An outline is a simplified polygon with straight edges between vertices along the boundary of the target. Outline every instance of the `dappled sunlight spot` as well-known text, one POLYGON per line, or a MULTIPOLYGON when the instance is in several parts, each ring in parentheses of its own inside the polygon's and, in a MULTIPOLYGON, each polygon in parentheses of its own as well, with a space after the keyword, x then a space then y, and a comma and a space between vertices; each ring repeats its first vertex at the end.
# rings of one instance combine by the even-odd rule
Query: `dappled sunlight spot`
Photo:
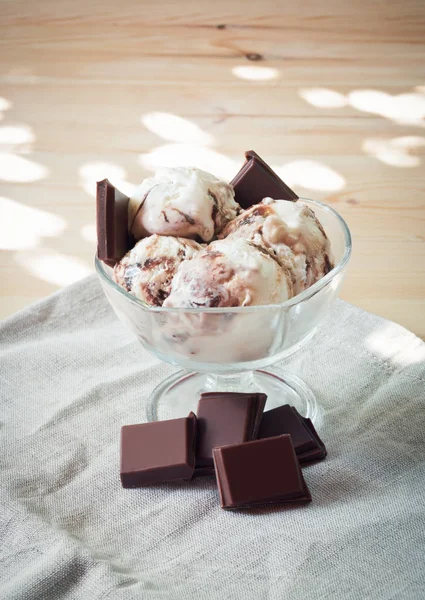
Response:
POLYGON ((66 222, 63 218, 45 211, 25 205, 6 197, 0 197, 0 248, 4 250, 15 250, 35 248, 39 243, 41 237, 52 237, 57 236, 65 230, 66 226, 66 222))
POLYGON ((0 152, 0 180, 17 183, 23 182, 31 182, 40 180, 48 176, 49 171, 45 166, 12 153, 0 152))
POLYGON ((150 170, 155 170, 162 167, 170 167, 193 166, 212 173, 218 177, 227 180, 231 180, 238 171, 240 167, 240 161, 236 162, 224 155, 209 148, 190 144, 170 144, 155 148, 150 153, 140 155, 139 159, 142 166, 150 170))
POLYGON ((90 181, 86 181, 88 182, 83 182, 82 181, 81 186, 86 193, 94 198, 96 197, 96 188, 97 190, 96 182, 90 181))
POLYGON ((355 90, 347 95, 350 105, 358 110, 382 115, 388 117, 392 111, 392 95, 376 90, 355 90))
POLYGON ((81 237, 85 240, 90 243, 97 243, 97 236, 96 225, 94 224, 87 224, 82 227, 80 231, 81 237))
POLYGON ((325 88, 307 88, 299 90, 299 95, 307 102, 313 106, 320 108, 338 108, 346 106, 348 104, 348 100, 346 96, 333 90, 325 88))
POLYGON ((10 101, 3 97, 0 97, 0 111, 5 111, 9 109, 12 105, 12 104, 10 101))
POLYGON ((94 182, 83 182, 82 181, 81 186, 83 189, 89 196, 96 197, 96 183, 94 182))
POLYGON ((161 112, 152 112, 146 114, 141 117, 141 121, 147 129, 165 140, 174 142, 189 143, 198 143, 208 145, 212 144, 214 140, 213 136, 203 130, 194 123, 187 119, 171 113, 161 112))
POLYGON ((247 80, 258 81, 264 81, 277 79, 279 75, 279 71, 275 68, 263 66, 237 66, 232 69, 232 73, 237 77, 241 79, 247 80))
POLYGON ((425 146, 425 137, 419 136, 401 136, 403 137, 394 138, 392 141, 393 145, 399 148, 412 149, 425 146))
POLYGON ((365 153, 375 157, 382 162, 389 165, 404 168, 416 167, 422 163, 420 157, 409 154, 409 150, 425 146, 425 138, 417 136, 406 136, 389 140, 375 139, 365 139, 362 146, 365 153))
POLYGON ((126 177, 126 171, 121 167, 112 163, 96 161, 94 162, 89 162, 82 165, 79 169, 79 173, 82 179, 97 181, 107 178, 113 178, 122 179, 126 177))
POLYGON ((384 326, 377 332, 370 334, 365 340, 365 344, 368 349, 383 359, 389 359, 395 366, 406 366, 419 363, 425 360, 425 346, 422 341, 412 336, 408 342, 401 342, 398 332, 394 332, 394 326, 391 324, 384 326))
POLYGON ((415 92, 396 95, 392 95, 385 92, 373 89, 352 90, 346 96, 328 88, 307 88, 299 90, 299 95, 311 105, 321 108, 336 108, 343 107, 348 105, 359 111, 382 116, 398 124, 425 127, 425 86, 416 86, 415 92))
POLYGON ((73 256, 69 256, 45 249, 42 249, 29 252, 19 252, 14 255, 15 260, 17 264, 25 269, 34 276, 44 281, 60 286, 65 286, 77 281, 90 274, 92 271, 88 265, 82 260, 73 256))
POLYGON ((96 183, 106 178, 115 186, 126 195, 131 196, 136 186, 125 180, 126 174, 125 169, 116 164, 105 162, 96 161, 94 162, 88 162, 82 165, 79 169, 79 174, 81 178, 81 185, 88 195, 96 198, 96 183))
POLYGON ((330 192, 341 191, 345 186, 345 180, 343 176, 331 168, 317 161, 308 160, 292 161, 281 167, 277 166, 271 166, 281 178, 290 186, 295 185, 301 186, 307 189, 330 192))
POLYGON ((34 134, 31 128, 25 125, 18 126, 6 126, 0 127, 0 144, 3 145, 11 145, 11 146, 33 142, 35 138, 34 134))
POLYGON ((348 94, 348 100, 350 105, 357 110, 379 115, 389 119, 399 124, 425 126, 425 98, 422 94, 416 93, 409 93, 393 96, 390 94, 376 90, 356 90, 348 94))

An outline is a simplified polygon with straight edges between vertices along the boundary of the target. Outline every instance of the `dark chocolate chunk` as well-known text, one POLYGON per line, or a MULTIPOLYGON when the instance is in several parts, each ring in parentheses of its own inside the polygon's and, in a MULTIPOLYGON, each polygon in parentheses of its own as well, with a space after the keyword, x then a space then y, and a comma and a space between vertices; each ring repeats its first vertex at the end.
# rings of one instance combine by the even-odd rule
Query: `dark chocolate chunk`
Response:
POLYGON ((113 266, 122 259, 131 247, 131 238, 128 231, 128 204, 129 198, 118 190, 106 179, 97 183, 97 195, 96 199, 97 221, 97 238, 98 242, 97 253, 98 258, 110 266, 113 266))
POLYGON ((259 439, 271 437, 283 434, 290 434, 298 459, 302 463, 324 458, 327 454, 326 447, 318 435, 310 419, 302 417, 295 408, 289 405, 285 405, 264 412, 258 435, 259 439))
POLYGON ((295 453, 291 438, 288 434, 239 444, 215 448, 213 453, 221 506, 226 509, 237 508, 243 508, 272 503, 298 503, 311 501, 311 496, 302 474, 300 466, 295 453))
POLYGON ((212 449, 216 446, 245 442, 256 438, 267 397, 264 393, 253 393, 210 392, 201 394, 197 409, 198 425, 196 463, 196 468, 201 470, 196 474, 212 472, 213 467, 213 458, 212 449))
POLYGON ((123 487, 129 488, 177 480, 190 479, 193 475, 195 463, 196 417, 192 411, 187 418, 183 418, 133 425, 123 426, 121 430, 121 482, 123 487))
POLYGON ((260 156, 253 151, 248 151, 245 153, 246 161, 239 172, 231 182, 235 192, 235 199, 244 210, 257 203, 266 197, 270 197, 276 200, 287 200, 296 201, 298 197, 261 158, 260 156))

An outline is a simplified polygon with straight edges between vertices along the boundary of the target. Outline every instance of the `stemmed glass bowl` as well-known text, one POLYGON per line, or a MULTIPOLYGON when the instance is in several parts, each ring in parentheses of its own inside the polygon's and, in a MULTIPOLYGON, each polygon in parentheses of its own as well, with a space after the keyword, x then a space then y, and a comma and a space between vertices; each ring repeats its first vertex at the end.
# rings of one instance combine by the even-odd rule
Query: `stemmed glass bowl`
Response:
POLYGON ((289 403, 297 408, 301 414, 315 421, 318 415, 318 408, 314 395, 307 385, 296 376, 272 365, 283 362, 308 343, 314 343, 313 337, 317 327, 338 295, 344 278, 351 253, 351 238, 349 228, 343 219, 334 209, 321 202, 303 198, 299 199, 312 209, 323 226, 330 241, 335 266, 329 273, 305 291, 281 304, 222 308, 173 308, 153 307, 136 298, 117 285, 112 278, 112 269, 96 258, 95 265, 103 289, 118 318, 129 328, 147 350, 159 358, 180 368, 155 389, 148 402, 148 420, 156 420, 184 416, 195 409, 201 391, 262 391, 268 395, 267 408, 289 403))

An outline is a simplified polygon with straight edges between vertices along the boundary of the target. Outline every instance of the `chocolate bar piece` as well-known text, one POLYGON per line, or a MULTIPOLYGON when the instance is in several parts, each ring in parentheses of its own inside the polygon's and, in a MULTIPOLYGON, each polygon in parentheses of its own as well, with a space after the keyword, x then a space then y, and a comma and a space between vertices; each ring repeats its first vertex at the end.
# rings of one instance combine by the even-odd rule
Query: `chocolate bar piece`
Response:
POLYGON ((239 172, 231 182, 235 192, 235 199, 244 210, 268 197, 278 200, 287 200, 296 201, 298 197, 261 158, 260 156, 253 151, 245 152, 246 161, 239 172))
POLYGON ((210 392, 201 394, 197 409, 198 425, 196 463, 196 474, 206 474, 213 471, 213 455, 212 451, 214 447, 245 442, 256 438, 267 396, 261 393, 210 392))
POLYGON ((327 454, 326 448, 316 431, 310 419, 302 417, 295 408, 289 405, 283 405, 264 413, 257 438, 261 439, 283 434, 290 434, 298 458, 301 463, 309 462, 315 460, 325 458, 327 454))
POLYGON ((97 238, 98 242, 97 253, 98 258, 110 266, 114 266, 128 251, 131 247, 131 241, 128 229, 128 206, 129 198, 118 190, 105 178, 103 181, 97 182, 96 208, 97 212, 97 238))
POLYGON ((183 418, 125 426, 121 430, 121 482, 123 487, 130 488, 176 480, 190 479, 193 475, 195 462, 196 417, 192 411, 187 418, 183 418))
POLYGON ((272 503, 298 503, 311 501, 311 496, 302 474, 300 466, 295 453, 290 435, 282 435, 245 443, 215 448, 213 453, 221 507, 227 509, 243 508, 272 503))

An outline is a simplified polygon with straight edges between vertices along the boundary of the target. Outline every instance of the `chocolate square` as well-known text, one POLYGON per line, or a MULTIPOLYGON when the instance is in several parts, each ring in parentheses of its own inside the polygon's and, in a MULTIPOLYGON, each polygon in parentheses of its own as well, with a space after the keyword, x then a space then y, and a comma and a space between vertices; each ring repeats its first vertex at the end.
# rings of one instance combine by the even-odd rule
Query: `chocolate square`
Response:
POLYGON ((131 241, 128 229, 128 206, 129 198, 118 190, 106 179, 97 183, 96 207, 97 237, 98 242, 97 251, 98 258, 110 266, 113 266, 122 259, 131 247, 131 241))
POLYGON ((270 197, 276 200, 287 200, 296 201, 298 197, 280 178, 260 156, 253 151, 248 151, 245 153, 246 161, 238 173, 231 182, 235 192, 235 199, 244 210, 253 205, 258 203, 266 197, 270 197))
POLYGON ((210 392, 201 394, 197 411, 198 424, 196 462, 197 475, 202 474, 210 474, 213 470, 213 447, 245 442, 256 438, 267 397, 264 393, 253 393, 210 392))
POLYGON ((121 468, 120 473, 122 486, 126 488, 137 487, 176 480, 190 479, 193 475, 195 462, 196 417, 192 411, 187 418, 183 418, 133 425, 123 426, 121 430, 121 468))
POLYGON ((298 503, 311 501, 311 496, 304 479, 289 434, 267 438, 246 443, 214 448, 214 459, 221 506, 226 509, 232 509, 243 508, 272 503, 298 503))
POLYGON ((258 434, 259 439, 271 437, 283 434, 290 434, 298 459, 302 463, 324 458, 327 454, 326 447, 318 435, 310 419, 302 417, 295 408, 289 405, 283 405, 264 413, 258 434))

